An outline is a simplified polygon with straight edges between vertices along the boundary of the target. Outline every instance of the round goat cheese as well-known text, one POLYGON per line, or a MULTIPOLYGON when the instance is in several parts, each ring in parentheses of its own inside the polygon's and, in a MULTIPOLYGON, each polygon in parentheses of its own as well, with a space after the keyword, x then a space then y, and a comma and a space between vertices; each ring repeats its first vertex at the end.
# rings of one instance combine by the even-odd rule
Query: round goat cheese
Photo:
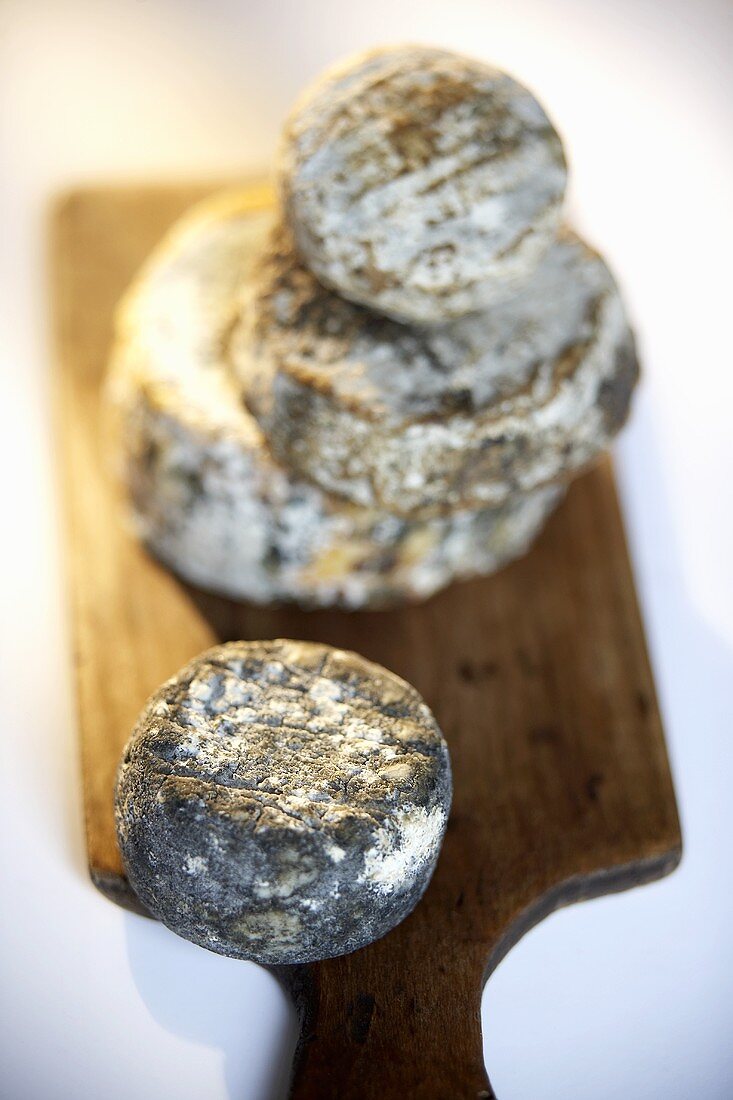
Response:
POLYGON ((121 761, 116 792, 116 815, 119 843, 130 882, 143 903, 172 930, 211 951, 268 964, 302 963, 348 953, 386 934, 410 912, 426 889, 438 857, 451 803, 451 775, 447 746, 431 712, 415 689, 393 674, 355 654, 314 643, 278 641, 228 643, 201 654, 150 697, 121 761))
POLYGON ((399 46, 362 54, 329 71, 300 97, 284 129, 279 177, 285 213, 305 261, 323 283, 346 297, 400 320, 432 324, 483 308, 509 295, 532 271, 556 235, 567 178, 562 144, 546 113, 529 91, 509 76, 485 64, 445 50, 418 46, 399 46))
POLYGON ((425 597, 455 579, 492 571, 527 549, 560 494, 554 488, 523 495, 499 508, 465 509, 416 523, 382 508, 363 507, 322 489, 297 472, 289 473, 274 460, 259 425, 243 404, 230 357, 230 342, 250 275, 253 255, 262 248, 272 221, 270 210, 253 211, 247 192, 236 192, 205 201, 182 220, 151 257, 118 312, 116 344, 106 391, 114 422, 114 439, 136 530, 152 552, 184 579, 204 589, 258 603, 294 601, 306 606, 377 607, 425 597))
POLYGON ((383 508, 413 520, 462 508, 478 509, 522 500, 525 493, 568 480, 606 447, 625 421, 638 372, 634 342, 619 291, 603 259, 569 229, 562 231, 532 275, 512 299, 440 326, 403 325, 383 317, 327 291, 302 262, 286 226, 280 226, 263 252, 230 347, 246 401, 258 421, 277 460, 320 486, 366 507, 383 508))

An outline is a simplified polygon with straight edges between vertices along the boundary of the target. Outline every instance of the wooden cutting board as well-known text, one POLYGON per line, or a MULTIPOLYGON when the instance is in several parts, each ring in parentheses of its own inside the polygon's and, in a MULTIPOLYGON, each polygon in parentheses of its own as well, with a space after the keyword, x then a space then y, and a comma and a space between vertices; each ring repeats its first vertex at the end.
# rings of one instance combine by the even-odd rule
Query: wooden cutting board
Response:
MULTIPOLYGON (((123 875, 113 824, 113 782, 119 754, 147 694, 196 653, 220 640, 279 637, 311 639, 358 651, 411 680, 432 707, 449 742, 454 772, 454 807, 438 869, 423 901, 401 926, 372 946, 340 959, 278 971, 303 1011, 303 1026, 292 1095, 311 1100, 491 1097, 482 1055, 480 1004, 483 983, 506 951, 541 918, 562 905, 650 881, 672 870, 679 860, 681 843, 675 800, 610 462, 606 460, 576 481, 531 553, 493 577, 457 585, 421 605, 394 612, 353 613, 258 609, 202 594, 171 576, 126 534, 120 522, 118 494, 107 473, 99 412, 99 387, 110 342, 113 307, 138 265, 177 215, 212 187, 173 186, 86 190, 67 195, 53 213, 52 270, 58 362, 55 380, 68 529, 68 557, 90 877, 104 894, 130 909, 140 908, 123 875)), ((253 208, 270 201, 264 188, 254 186, 253 208)))

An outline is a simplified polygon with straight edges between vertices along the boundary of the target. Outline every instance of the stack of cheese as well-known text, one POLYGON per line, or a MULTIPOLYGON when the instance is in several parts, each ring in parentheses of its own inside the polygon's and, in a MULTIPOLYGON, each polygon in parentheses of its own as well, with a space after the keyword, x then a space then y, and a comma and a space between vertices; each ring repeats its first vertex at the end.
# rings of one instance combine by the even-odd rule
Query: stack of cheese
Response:
POLYGON ((188 214, 152 256, 120 309, 110 388, 120 425, 126 475, 138 528, 151 551, 185 578, 202 587, 255 602, 293 600, 305 605, 377 606, 428 595, 456 578, 490 572, 527 549, 570 478, 598 455, 624 422, 638 373, 634 342, 616 286, 603 260, 560 222, 567 173, 560 139, 530 92, 500 71, 442 50, 406 47, 371 52, 329 73, 298 102, 283 135, 278 212, 255 207, 248 191, 219 196, 188 214))

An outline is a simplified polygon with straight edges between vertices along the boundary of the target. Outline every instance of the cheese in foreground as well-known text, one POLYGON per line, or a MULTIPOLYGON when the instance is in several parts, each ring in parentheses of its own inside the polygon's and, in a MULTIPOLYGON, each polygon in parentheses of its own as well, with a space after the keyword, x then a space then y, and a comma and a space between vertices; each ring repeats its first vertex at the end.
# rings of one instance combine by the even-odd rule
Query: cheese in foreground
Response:
POLYGON ((355 654, 311 642, 231 642, 203 653, 154 693, 141 715, 120 764, 116 795, 117 835, 129 880, 145 906, 175 932, 212 951, 267 964, 302 963, 348 953, 384 935, 410 912, 425 891, 437 861, 451 803, 451 775, 447 746, 433 716, 416 690, 395 675, 355 654))

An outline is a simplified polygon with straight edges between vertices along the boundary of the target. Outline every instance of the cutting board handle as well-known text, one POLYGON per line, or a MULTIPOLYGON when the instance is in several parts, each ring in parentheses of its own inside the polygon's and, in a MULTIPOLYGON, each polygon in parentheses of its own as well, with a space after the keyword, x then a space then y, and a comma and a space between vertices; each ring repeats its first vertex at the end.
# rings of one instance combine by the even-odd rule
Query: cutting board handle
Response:
POLYGON ((477 890, 463 889, 456 894, 453 879, 457 856, 449 829, 447 845, 430 888, 443 896, 435 917, 428 906, 418 906, 411 916, 384 938, 352 954, 309 966, 272 968, 287 988, 301 1014, 301 1033, 293 1069, 291 1100, 496 1100, 484 1066, 481 1006, 483 986, 503 957, 531 928, 560 907, 656 880, 671 871, 679 863, 680 847, 663 844, 644 858, 559 875, 556 880, 527 864, 512 882, 489 882, 479 867, 477 890), (476 903, 480 907, 471 921, 466 914, 476 903), (470 926, 481 929, 480 936, 466 934, 470 926))
POLYGON ((455 949, 443 956, 437 943, 429 958, 404 960, 403 944, 389 946, 389 938, 348 958, 331 960, 311 967, 295 968, 284 978, 302 1016, 302 1031, 294 1065, 291 1096, 293 1100, 442 1100, 493 1098, 484 1065, 481 1020, 484 952, 468 952, 458 959, 455 949))

